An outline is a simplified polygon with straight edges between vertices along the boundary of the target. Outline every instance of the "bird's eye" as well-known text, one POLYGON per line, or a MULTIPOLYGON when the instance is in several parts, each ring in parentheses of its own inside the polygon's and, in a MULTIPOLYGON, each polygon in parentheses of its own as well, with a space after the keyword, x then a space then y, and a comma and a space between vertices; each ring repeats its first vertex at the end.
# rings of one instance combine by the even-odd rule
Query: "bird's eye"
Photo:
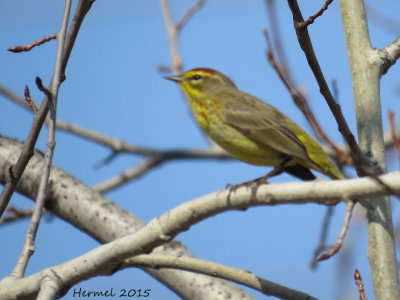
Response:
POLYGON ((195 80, 199 80, 203 77, 201 75, 197 74, 196 74, 192 77, 194 81, 195 80))

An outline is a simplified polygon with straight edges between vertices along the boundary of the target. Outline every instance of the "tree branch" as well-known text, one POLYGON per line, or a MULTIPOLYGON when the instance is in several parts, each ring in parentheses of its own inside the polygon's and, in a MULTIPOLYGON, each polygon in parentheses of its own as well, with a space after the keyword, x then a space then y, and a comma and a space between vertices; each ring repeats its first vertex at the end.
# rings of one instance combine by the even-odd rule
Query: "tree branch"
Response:
POLYGON ((364 175, 365 171, 364 169, 366 165, 364 156, 353 135, 342 113, 340 105, 336 103, 325 79, 315 54, 306 26, 304 26, 304 20, 296 0, 288 0, 288 3, 293 15, 294 26, 299 43, 307 59, 309 65, 319 86, 321 95, 322 94, 338 124, 338 128, 350 148, 350 154, 354 162, 355 167, 359 175, 364 175))
MULTIPOLYGON (((350 66, 357 121, 358 137, 360 145, 367 158, 369 166, 373 167, 374 174, 379 175, 386 172, 385 151, 383 140, 383 132, 380 96, 380 79, 382 75, 382 63, 381 50, 372 48, 370 41, 363 0, 340 0, 340 7, 350 66)), ((368 245, 367 254, 370 265, 376 299, 400 299, 399 288, 398 268, 394 240, 394 234, 390 201, 388 197, 371 198, 371 203, 376 210, 367 210, 367 217, 368 245)))
POLYGON ((121 267, 136 266, 136 267, 165 268, 170 268, 189 271, 229 280, 246 286, 254 289, 268 296, 274 296, 283 299, 297 299, 301 300, 308 299, 317 299, 300 291, 291 289, 281 285, 257 276, 248 271, 230 267, 215 263, 195 258, 187 257, 181 257, 162 255, 151 255, 139 255, 125 261, 121 267))
POLYGON ((57 38, 57 33, 53 33, 40 39, 40 40, 34 42, 28 45, 22 46, 14 46, 7 49, 9 51, 16 53, 29 51, 33 48, 37 46, 39 46, 47 42, 57 38))
POLYGON ((179 21, 175 24, 170 13, 168 0, 160 0, 161 9, 163 16, 170 48, 171 64, 170 68, 163 68, 159 67, 159 69, 166 70, 172 68, 173 73, 178 74, 183 73, 182 65, 182 61, 178 45, 178 39, 179 33, 182 28, 192 16, 203 4, 206 0, 198 0, 184 15, 179 21))
MULTIPOLYGON (((156 218, 136 232, 122 237, 114 241, 99 247, 79 257, 51 269, 61 280, 64 288, 71 286, 94 275, 107 275, 114 272, 122 261, 131 257, 151 252, 154 248, 170 241, 181 232, 185 231, 193 225, 207 218, 222 212, 230 210, 247 208, 252 206, 310 202, 323 203, 329 203, 336 202, 338 195, 344 193, 356 198, 369 197, 376 193, 385 193, 381 186, 368 177, 348 180, 341 180, 325 182, 305 182, 282 184, 266 184, 259 186, 256 195, 247 187, 240 187, 235 192, 223 190, 186 202, 156 218), (311 188, 314 193, 309 193, 311 188)), ((19 294, 20 298, 29 297, 38 292, 37 280, 41 277, 41 273, 12 282, 3 282, 0 291, 0 298, 4 297, 17 290, 21 291, 21 284, 24 288, 19 294)), ((400 191, 400 171, 380 177, 395 189, 400 191)))
MULTIPOLYGON (((379 58, 382 60, 381 65, 381 75, 386 74, 386 73, 390 67, 396 63, 400 56, 400 38, 397 38, 396 40, 381 50, 383 55, 379 58)), ((381 51, 378 52, 381 53, 381 51)))
MULTIPOLYGON (((0 196, 0 217, 1 217, 25 169, 28 162, 33 154, 33 150, 42 127, 49 109, 49 100, 47 96, 43 100, 40 109, 35 117, 30 131, 26 140, 25 146, 21 153, 20 157, 12 169, 12 172, 9 176, 4 188, 0 196)), ((65 69, 77 35, 80 27, 86 14, 89 10, 93 2, 90 0, 80 0, 77 7, 75 15, 65 42, 65 47, 61 65, 61 79, 65 78, 65 69)))
MULTIPOLYGON (((50 175, 50 184, 47 195, 46 207, 48 211, 74 226, 102 243, 107 243, 117 238, 137 231, 143 227, 145 223, 100 194, 94 191, 70 175, 53 165, 50 175)), ((222 300, 233 294, 239 295, 245 299, 254 299, 236 286, 225 281, 194 273, 172 270, 165 270, 143 269, 148 273, 183 298, 188 299, 194 294, 203 299, 211 299, 222 300)), ((34 155, 29 163, 17 188, 18 192, 34 200, 37 193, 41 171, 40 167, 43 163, 43 155, 36 150, 34 155)), ((15 140, 0 136, 0 160, 6 168, 0 168, 0 182, 4 183, 6 179, 8 166, 13 164, 17 159, 23 144, 15 140)), ((153 250, 153 253, 180 256, 193 256, 186 247, 176 240, 153 250)), ((0 290, 4 291, 1 286, 0 290)))
POLYGON ((44 88, 38 76, 37 81, 39 89, 45 93, 45 97, 49 99, 50 120, 50 125, 48 128, 48 136, 46 153, 41 178, 38 194, 36 199, 36 203, 29 228, 28 228, 24 245, 13 272, 12 276, 19 278, 23 277, 29 260, 35 249, 35 238, 42 214, 52 162, 55 144, 55 130, 56 106, 58 95, 58 90, 61 83, 61 74, 60 74, 66 34, 69 17, 70 16, 71 0, 66 0, 65 5, 64 13, 60 30, 57 34, 58 43, 55 66, 52 80, 49 89, 44 88))

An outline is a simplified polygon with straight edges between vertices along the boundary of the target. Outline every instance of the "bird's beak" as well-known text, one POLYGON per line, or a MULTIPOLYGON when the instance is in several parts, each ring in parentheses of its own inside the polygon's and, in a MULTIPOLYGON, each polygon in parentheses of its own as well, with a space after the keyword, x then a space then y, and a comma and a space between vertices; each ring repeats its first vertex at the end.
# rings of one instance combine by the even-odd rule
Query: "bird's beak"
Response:
POLYGON ((183 80, 179 75, 177 76, 164 76, 162 77, 168 80, 175 81, 173 82, 179 83, 183 81, 183 80))

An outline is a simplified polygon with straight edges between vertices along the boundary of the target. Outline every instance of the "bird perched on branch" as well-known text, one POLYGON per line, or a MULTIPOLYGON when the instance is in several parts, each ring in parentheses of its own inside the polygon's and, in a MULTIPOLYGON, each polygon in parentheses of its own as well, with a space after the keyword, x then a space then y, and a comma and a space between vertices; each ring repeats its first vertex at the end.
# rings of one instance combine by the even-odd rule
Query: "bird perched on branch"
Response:
POLYGON ((163 77, 177 83, 183 91, 190 104, 196 120, 201 129, 220 146, 237 159, 250 164, 264 166, 272 166, 276 168, 270 174, 276 175, 284 171, 303 180, 312 180, 316 178, 310 170, 311 168, 334 179, 340 179, 345 178, 318 143, 298 125, 287 116, 272 106, 238 89, 232 80, 220 72, 209 68, 195 68, 180 75, 163 77))

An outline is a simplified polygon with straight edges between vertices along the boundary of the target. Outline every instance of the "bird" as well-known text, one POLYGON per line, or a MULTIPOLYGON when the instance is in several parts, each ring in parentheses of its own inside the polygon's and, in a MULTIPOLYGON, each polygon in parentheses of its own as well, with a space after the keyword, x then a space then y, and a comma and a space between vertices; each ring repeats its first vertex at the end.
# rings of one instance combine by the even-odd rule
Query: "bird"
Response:
POLYGON ((202 67, 189 70, 180 75, 164 76, 164 78, 177 83, 185 95, 198 125, 205 133, 211 139, 235 158, 249 164, 261 166, 271 166, 275 168, 269 174, 273 176, 285 172, 300 179, 306 181, 313 180, 317 177, 310 170, 314 170, 333 179, 341 179, 345 178, 343 174, 330 159, 318 142, 313 139, 310 135, 286 115, 274 107, 251 95, 238 89, 234 82, 228 77, 219 71, 209 68, 202 67))

